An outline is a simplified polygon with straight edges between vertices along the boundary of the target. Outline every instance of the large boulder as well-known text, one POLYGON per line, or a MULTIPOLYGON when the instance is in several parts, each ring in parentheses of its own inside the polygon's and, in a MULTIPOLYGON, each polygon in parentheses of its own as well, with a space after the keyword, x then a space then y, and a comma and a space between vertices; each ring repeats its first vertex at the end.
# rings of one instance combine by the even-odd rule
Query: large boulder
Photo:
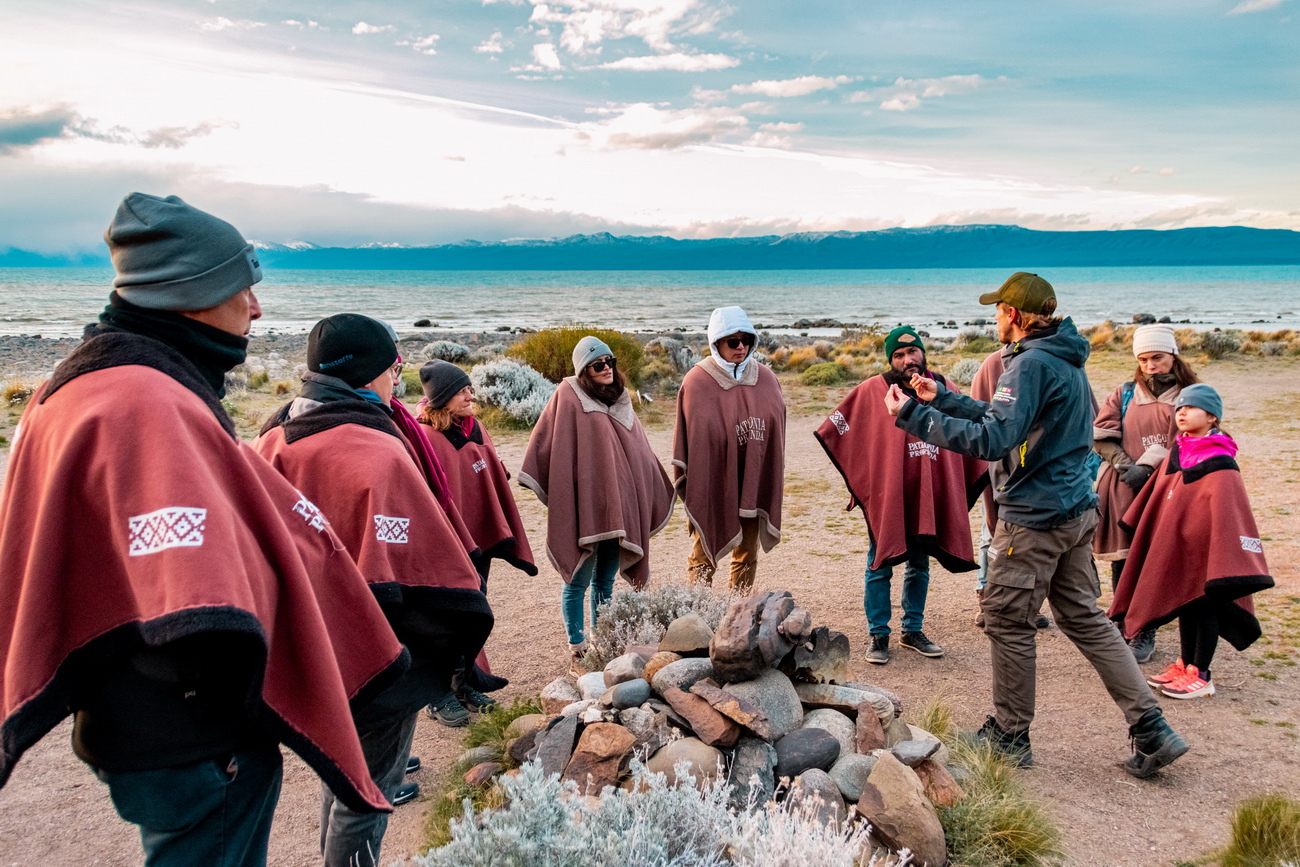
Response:
POLYGON ((855 802, 860 798, 863 787, 877 760, 875 756, 852 753, 841 755, 828 773, 838 786, 843 797, 849 801, 855 802))
POLYGON ((795 686, 801 701, 809 710, 825 708, 836 710, 851 718, 856 718, 859 706, 865 703, 870 705, 883 722, 894 718, 894 706, 891 700, 883 695, 851 687, 828 684, 799 683, 795 686))
POLYGON ((771 739, 778 739, 799 726, 804 716, 803 708, 794 685, 783 673, 769 668, 759 677, 748 681, 734 682, 727 685, 726 691, 739 699, 759 708, 770 722, 771 739))
POLYGON ((885 726, 886 747, 891 748, 900 742, 913 739, 911 727, 901 719, 894 719, 885 726))
POLYGON ((643 759, 657 751, 668 739, 667 727, 661 716, 648 709, 641 707, 623 709, 618 715, 620 724, 633 734, 636 740, 633 746, 633 752, 643 759))
POLYGON ((576 716, 581 717, 590 708, 597 706, 598 702, 596 699, 588 699, 575 702, 562 708, 560 712, 562 716, 576 716))
POLYGON ((813 629, 809 641, 796 646, 781 665, 781 670, 796 681, 814 683, 829 683, 842 684, 851 679, 850 664, 850 644, 846 635, 821 626, 813 629))
POLYGON ((939 745, 931 757, 936 761, 947 766, 951 761, 951 756, 949 751, 946 746, 941 742, 937 736, 915 725, 908 724, 908 728, 911 740, 937 742, 939 745))
POLYGON ((921 781, 927 798, 937 807, 951 807, 965 797, 965 792, 945 766, 932 759, 929 759, 920 763, 913 769, 921 781))
POLYGON ((690 692, 704 699, 717 711, 766 740, 771 738, 771 724, 766 715, 759 707, 719 687, 712 680, 702 680, 693 685, 690 692))
POLYGON ((914 768, 934 755, 941 745, 937 740, 920 740, 912 739, 897 743, 889 750, 900 762, 909 767, 914 768))
POLYGON ((789 733, 776 742, 777 763, 775 771, 778 778, 786 777, 793 778, 812 768, 828 771, 840 756, 840 746, 836 738, 824 729, 816 728, 799 728, 789 733))
POLYGON ((878 695, 882 695, 890 699, 894 706, 894 710, 893 717, 901 716, 903 712, 903 703, 901 697, 895 692, 887 688, 874 684, 864 682, 851 681, 841 685, 848 687, 858 689, 878 695))
POLYGON ((636 653, 626 653, 608 662, 603 671, 604 682, 607 688, 617 684, 636 679, 641 678, 647 661, 646 657, 636 653))
POLYGON ((854 721, 838 711, 830 709, 817 709, 807 713, 801 723, 800 728, 820 728, 830 733, 840 743, 840 755, 845 755, 854 752, 856 727, 854 721))
POLYGON ((597 699, 607 690, 603 671, 586 673, 578 679, 578 688, 582 699, 597 699))
POLYGON ((548 714, 557 714, 562 712, 565 707, 575 702, 582 700, 582 696, 569 680, 560 676, 544 687, 540 694, 544 712, 548 714))
POLYGON ((796 607, 790 593, 769 591, 741 598, 733 602, 714 634, 709 651, 719 681, 723 683, 752 680, 777 664, 796 646, 807 641, 811 631, 811 617, 806 610, 796 607))
POLYGON ((553 715, 543 714, 524 714, 511 721, 507 726, 504 733, 507 738, 518 737, 545 728, 553 720, 553 715))
POLYGON ((668 783, 672 786, 677 780, 675 769, 678 763, 685 762, 684 774, 701 788, 713 782, 721 771, 723 754, 718 750, 705 744, 696 738, 682 738, 668 744, 652 756, 646 764, 647 769, 652 772, 665 774, 668 783))
POLYGON ((620 710, 637 707, 649 700, 651 696, 651 689, 650 684, 640 677, 632 680, 621 682, 609 688, 601 697, 600 704, 620 710))
POLYGON ((741 730, 740 725, 714 709, 703 697, 674 688, 670 688, 664 692, 664 698, 677 713, 687 720, 690 728, 699 739, 710 746, 721 747, 730 747, 735 745, 740 737, 741 730))
POLYGON ((836 827, 842 826, 847 816, 847 808, 838 787, 826 771, 818 769, 810 769, 797 776, 791 784, 787 799, 795 810, 806 811, 808 815, 820 824, 825 825, 835 823, 836 827))
POLYGON ((633 734, 620 725, 602 722, 585 726, 564 772, 563 779, 575 781, 584 794, 599 795, 605 787, 617 785, 619 778, 627 768, 635 739, 633 734))
POLYGON ((701 615, 695 612, 688 612, 670 623, 664 636, 661 640, 658 647, 659 652, 673 652, 685 657, 708 655, 713 633, 701 615))
POLYGON ((857 804, 857 810, 872 824, 872 834, 882 844, 895 851, 905 847, 912 851, 917 867, 944 867, 948 862, 945 836, 934 806, 927 797, 919 776, 889 753, 880 752, 857 804))
POLYGON ((663 695, 666 690, 672 688, 687 690, 697 682, 714 676, 713 666, 709 658, 684 658, 665 665, 655 673, 652 683, 654 692, 663 695))
POLYGON ((728 778, 731 806, 740 809, 748 805, 752 796, 754 803, 761 805, 772 799, 775 788, 774 770, 777 758, 775 748, 763 739, 747 737, 741 739, 734 750, 728 778))

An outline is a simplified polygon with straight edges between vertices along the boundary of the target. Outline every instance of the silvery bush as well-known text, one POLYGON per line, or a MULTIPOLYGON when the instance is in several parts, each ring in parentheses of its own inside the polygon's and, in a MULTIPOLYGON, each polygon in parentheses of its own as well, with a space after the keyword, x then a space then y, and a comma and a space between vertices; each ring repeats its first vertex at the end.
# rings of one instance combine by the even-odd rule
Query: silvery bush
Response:
POLYGON ((438 359, 454 363, 469 361, 471 352, 468 346, 454 341, 446 340, 440 340, 427 344, 421 352, 428 360, 438 359))
POLYGON ((713 591, 709 586, 674 583, 653 586, 643 591, 626 591, 615 594, 598 608, 598 620, 590 635, 590 649, 583 663, 591 670, 600 670, 611 660, 623 654, 628 646, 642 644, 657 645, 674 619, 692 612, 698 613, 711 629, 716 629, 734 598, 734 594, 723 591, 713 591))
POLYGON ((982 364, 981 360, 974 358, 963 358, 952 365, 948 372, 948 376, 954 381, 961 385, 968 386, 972 383, 982 364))
MULTIPOLYGON (((856 865, 867 843, 868 826, 864 823, 847 827, 818 822, 812 809, 750 803, 742 810, 728 809, 728 784, 721 778, 697 790, 685 764, 678 766, 678 784, 668 785, 663 774, 653 774, 634 761, 632 790, 607 788, 597 800, 580 797, 575 782, 561 782, 558 775, 544 776, 537 763, 527 763, 518 775, 499 780, 509 800, 506 806, 476 814, 466 800, 464 819, 452 822, 452 842, 412 861, 421 867, 646 867, 714 867, 718 865, 744 865, 748 867, 786 867, 805 864, 848 867, 856 865)), ((897 864, 910 864, 910 856, 905 855, 897 864)))
POLYGON ((475 366, 470 373, 470 378, 477 400, 486 405, 498 407, 512 417, 523 421, 531 425, 535 423, 557 387, 531 367, 514 360, 502 358, 475 366))

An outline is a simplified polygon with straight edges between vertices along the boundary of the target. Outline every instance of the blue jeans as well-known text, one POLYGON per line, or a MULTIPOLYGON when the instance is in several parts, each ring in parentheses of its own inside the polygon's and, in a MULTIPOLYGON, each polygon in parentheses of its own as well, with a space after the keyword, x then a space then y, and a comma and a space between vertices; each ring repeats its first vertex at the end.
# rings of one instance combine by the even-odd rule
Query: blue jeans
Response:
POLYGON ((218 758, 176 768, 126 772, 96 771, 97 776, 108 785, 112 802, 122 818, 139 826, 147 867, 265 867, 272 818, 280 792, 283 764, 277 743, 258 744, 218 758))
POLYGON ((584 601, 588 587, 592 588, 590 604, 593 629, 597 620, 597 607, 612 596, 614 584, 619 572, 620 548, 617 538, 598 542, 593 552, 581 565, 570 582, 563 587, 561 598, 562 611, 569 642, 572 646, 584 642, 584 601))
MULTIPOLYGON (((389 813, 359 813, 341 803, 328 788, 322 785, 321 810, 321 850, 325 867, 374 867, 379 864, 381 844, 389 821, 389 813)), ((404 780, 418 714, 413 714, 395 722, 359 733, 361 745, 372 780, 390 802, 404 780)))
MULTIPOLYGON (((892 632, 889 625, 892 609, 890 597, 893 567, 885 567, 873 570, 869 567, 875 556, 876 546, 873 536, 869 542, 865 580, 864 605, 870 635, 888 635, 892 632)), ((928 594, 929 574, 929 558, 925 553, 909 551, 903 579, 902 594, 902 632, 920 632, 923 627, 924 610, 928 594)))

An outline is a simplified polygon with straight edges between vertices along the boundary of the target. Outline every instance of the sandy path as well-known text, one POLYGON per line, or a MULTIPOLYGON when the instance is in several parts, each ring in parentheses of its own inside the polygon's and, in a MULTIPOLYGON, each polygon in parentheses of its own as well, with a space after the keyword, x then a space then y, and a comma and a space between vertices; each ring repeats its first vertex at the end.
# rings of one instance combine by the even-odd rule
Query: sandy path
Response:
MULTIPOLYGON (((1153 782, 1133 781, 1118 765, 1129 754, 1125 725, 1094 674, 1056 629, 1040 634, 1038 708, 1032 739, 1038 767, 1024 775, 1064 830, 1072 865, 1150 865, 1196 856, 1224 841, 1233 802, 1272 789, 1293 792, 1300 767, 1300 681, 1294 665, 1300 646, 1300 421, 1300 364, 1292 358, 1219 362, 1201 373, 1225 395, 1227 427, 1241 443, 1243 468, 1278 589, 1257 598, 1267 638, 1243 654, 1222 643, 1215 667, 1218 695, 1212 700, 1164 703, 1170 719, 1192 744, 1192 752, 1153 782)), ((926 632, 946 648, 942 660, 927 660, 899 648, 889 666, 875 667, 861 661, 867 632, 861 604, 866 535, 858 513, 846 514, 844 487, 810 433, 845 391, 796 389, 791 419, 784 542, 759 566, 758 588, 791 590, 816 621, 847 633, 854 649, 856 675, 896 690, 913 709, 934 694, 947 698, 964 727, 977 727, 989 710, 987 641, 974 626, 973 577, 933 569, 926 632)), ((140 862, 138 837, 114 815, 106 790, 71 753, 65 723, 27 754, 0 795, 0 864, 129 864, 140 862)), ((499 621, 489 647, 496 668, 513 679, 504 696, 531 695, 565 669, 558 578, 548 567, 534 580, 498 564, 488 589, 499 621)), ((291 755, 272 837, 271 864, 313 865, 317 841, 316 781, 291 755)), ((426 763, 417 779, 429 785, 459 752, 458 734, 421 717, 414 750, 426 763)), ((679 580, 689 545, 680 511, 651 547, 655 581, 679 580)), ((418 801, 395 811, 384 853, 393 859, 419 850, 424 810, 418 801)), ((1090 370, 1094 384, 1107 391, 1131 371, 1130 359, 1107 357, 1090 370)), ((537 549, 544 538, 544 513, 534 498, 520 490, 521 512, 537 549)), ((497 438, 502 455, 511 467, 519 467, 527 436, 511 433, 497 438)), ((1178 653, 1176 628, 1160 631, 1154 665, 1162 667, 1178 653)), ((657 425, 650 438, 661 457, 671 453, 671 430, 657 425)))

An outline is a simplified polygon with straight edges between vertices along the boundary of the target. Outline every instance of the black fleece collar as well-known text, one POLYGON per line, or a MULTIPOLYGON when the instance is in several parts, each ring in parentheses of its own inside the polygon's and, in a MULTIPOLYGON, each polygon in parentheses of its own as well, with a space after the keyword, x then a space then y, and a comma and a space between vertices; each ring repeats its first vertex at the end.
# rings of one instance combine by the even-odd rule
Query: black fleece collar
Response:
POLYGON ((484 445, 484 439, 480 423, 475 418, 470 433, 467 437, 462 431, 459 425, 453 424, 448 428, 441 432, 449 441, 457 451, 461 450, 464 446, 471 442, 478 445, 484 445))
POLYGON ((292 418, 288 418, 288 404, 276 411, 262 428, 262 434, 276 427, 283 427, 285 442, 290 443, 347 424, 355 424, 382 432, 403 439, 396 425, 380 406, 362 399, 347 399, 328 402, 292 418))

